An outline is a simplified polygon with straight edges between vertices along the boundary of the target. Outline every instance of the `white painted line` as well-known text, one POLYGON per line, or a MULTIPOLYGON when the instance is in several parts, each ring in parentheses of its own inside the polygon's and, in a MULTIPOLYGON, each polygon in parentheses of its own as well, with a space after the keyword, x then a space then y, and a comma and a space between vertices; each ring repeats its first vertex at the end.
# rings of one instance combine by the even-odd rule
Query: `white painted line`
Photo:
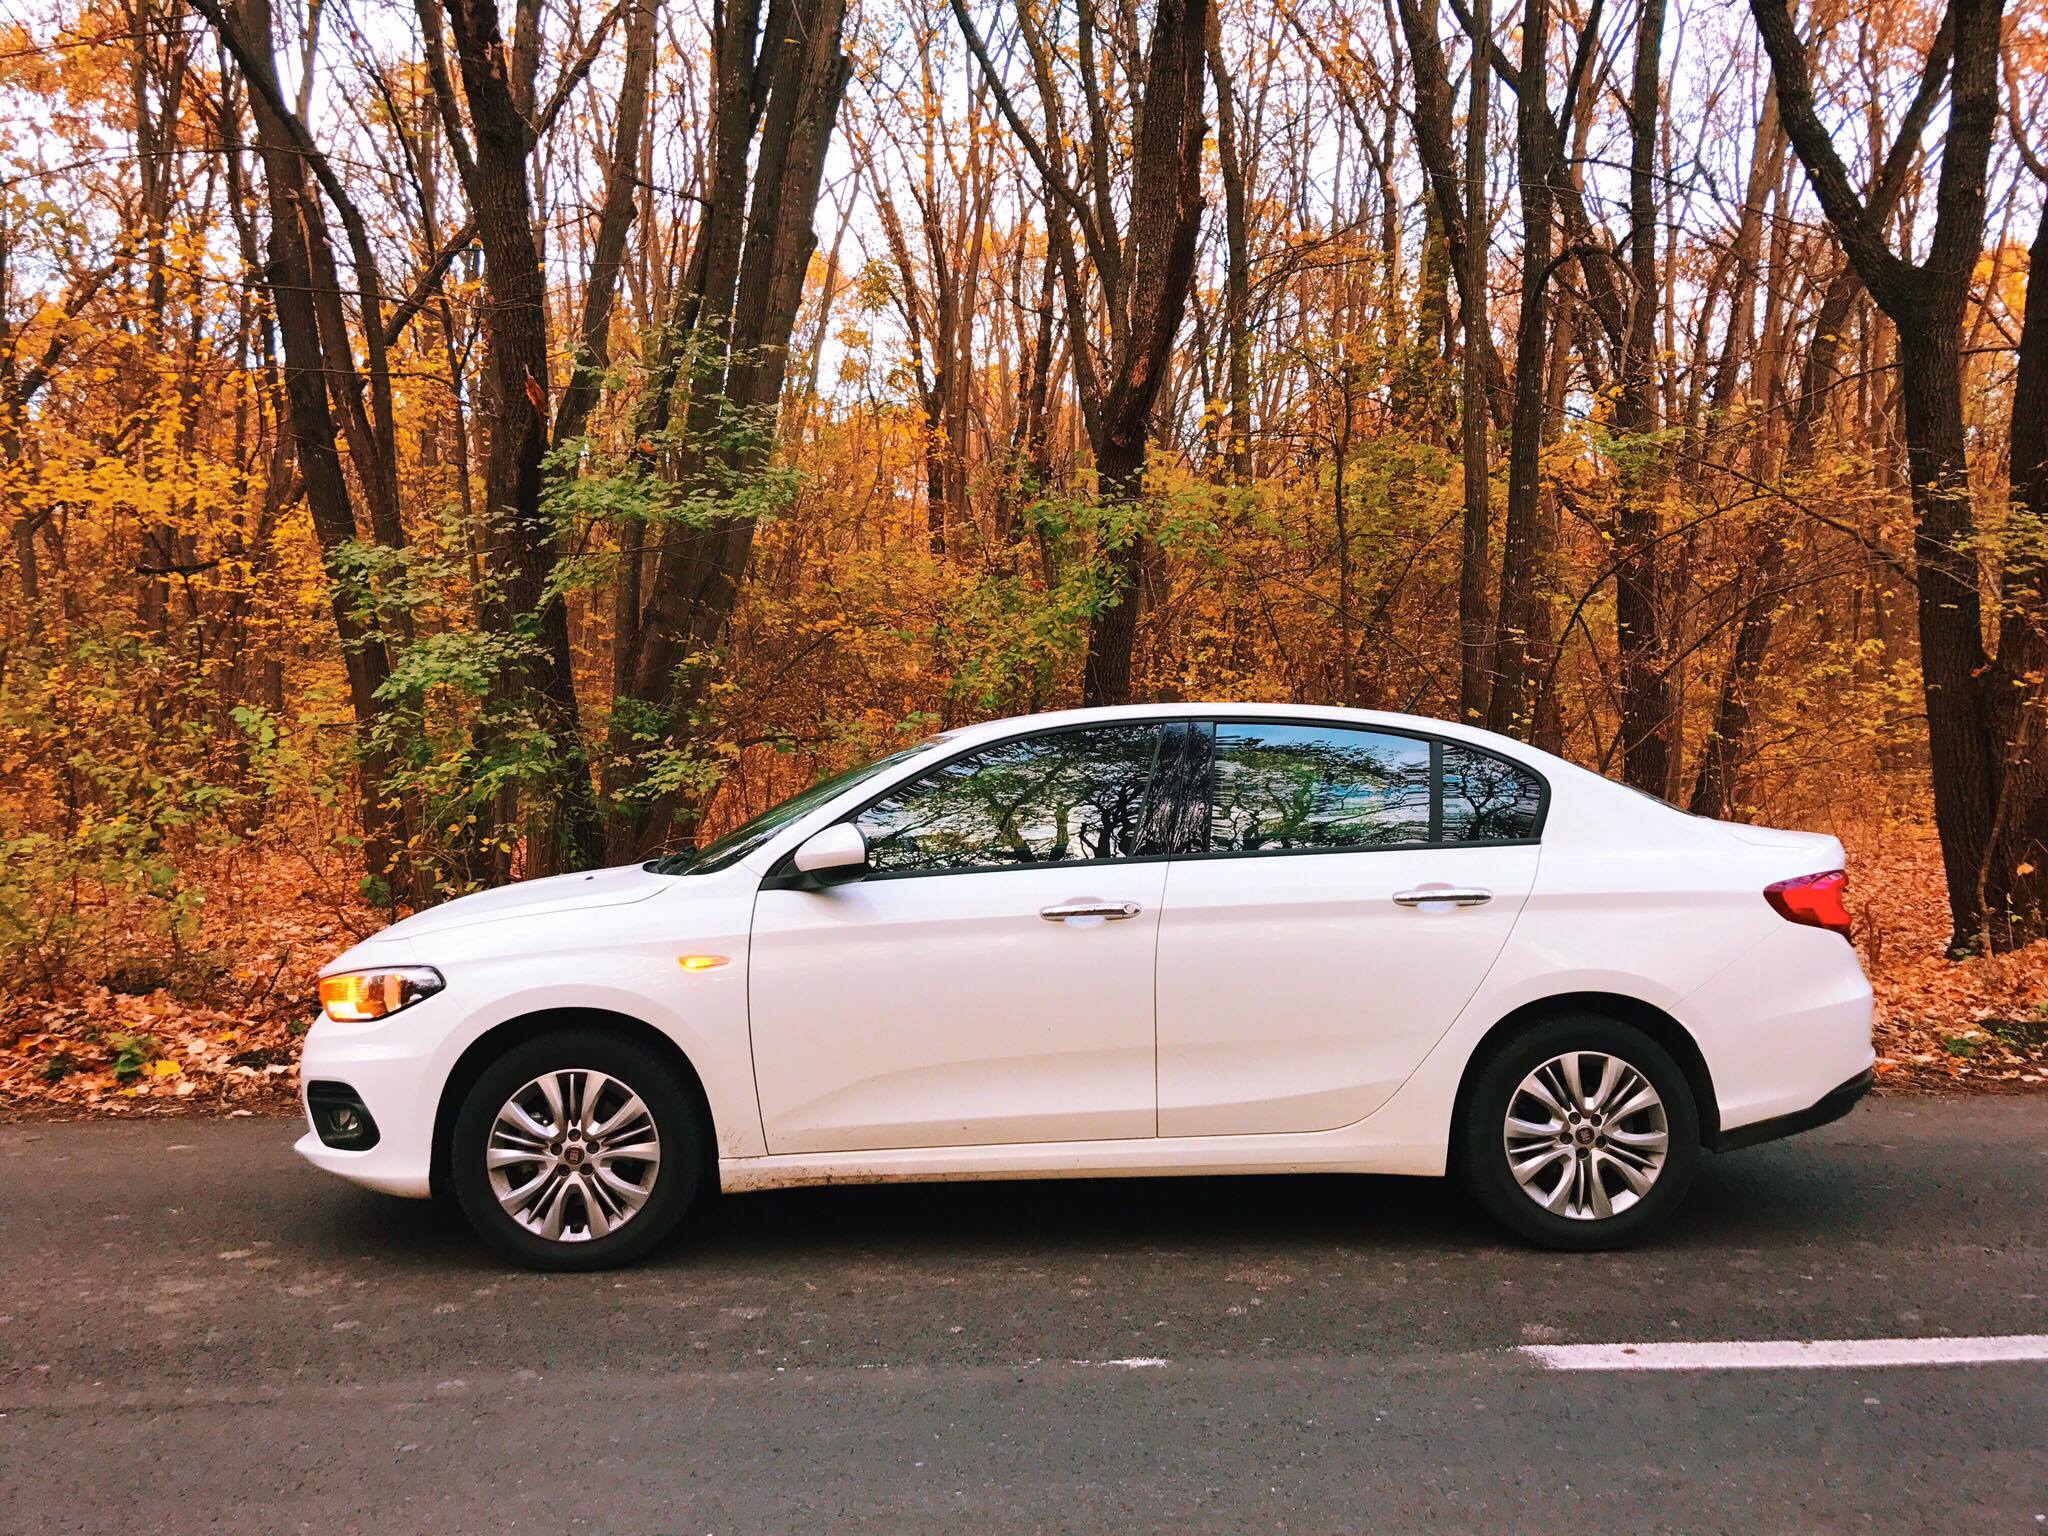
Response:
POLYGON ((2048 1361, 2048 1334, 1962 1337, 1594 1344, 1519 1346, 1517 1352, 1552 1370, 1572 1371, 1738 1370, 1914 1367, 2048 1361))

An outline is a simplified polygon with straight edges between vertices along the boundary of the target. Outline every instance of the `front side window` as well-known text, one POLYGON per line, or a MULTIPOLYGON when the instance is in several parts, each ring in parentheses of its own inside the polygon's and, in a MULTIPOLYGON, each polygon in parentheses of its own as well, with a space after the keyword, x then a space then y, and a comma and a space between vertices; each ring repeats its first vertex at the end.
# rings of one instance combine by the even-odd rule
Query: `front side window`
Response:
POLYGON ((1412 737, 1322 725, 1225 721, 1215 725, 1210 785, 1209 852, 1245 852, 1424 845, 1431 840, 1431 750, 1428 742, 1412 737))
POLYGON ((868 843, 871 869, 880 873, 937 873, 957 870, 1014 868, 1136 856, 1146 851, 1145 828, 1161 730, 1153 724, 1049 732, 998 743, 954 760, 889 793, 855 818, 868 843))

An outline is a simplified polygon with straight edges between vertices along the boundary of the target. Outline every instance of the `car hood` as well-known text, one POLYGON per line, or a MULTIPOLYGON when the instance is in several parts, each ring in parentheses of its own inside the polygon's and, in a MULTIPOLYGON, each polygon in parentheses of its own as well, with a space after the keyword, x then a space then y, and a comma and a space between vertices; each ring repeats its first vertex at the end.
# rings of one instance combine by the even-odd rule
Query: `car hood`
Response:
POLYGON ((408 939, 512 917, 526 917, 636 903, 676 887, 675 877, 654 874, 638 864, 526 881, 465 896, 419 912, 382 931, 378 939, 408 939))

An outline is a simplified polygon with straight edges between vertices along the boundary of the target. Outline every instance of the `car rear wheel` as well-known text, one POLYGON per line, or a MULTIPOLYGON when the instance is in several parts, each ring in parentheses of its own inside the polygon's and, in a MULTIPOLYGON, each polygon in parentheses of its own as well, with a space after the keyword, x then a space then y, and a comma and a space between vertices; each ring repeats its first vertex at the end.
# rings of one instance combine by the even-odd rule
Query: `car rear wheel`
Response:
POLYGON ((702 1178, 704 1137, 700 1112, 669 1066, 633 1040, 600 1031, 568 1030, 541 1035, 512 1049, 490 1065, 473 1085, 458 1114, 451 1143, 451 1184, 470 1224, 498 1252, 527 1268, 594 1271, 638 1259, 673 1231, 694 1201, 702 1178))
POLYGON ((1700 1141, 1697 1103, 1684 1074, 1667 1051, 1643 1031, 1611 1018, 1580 1015, 1550 1019, 1504 1041, 1479 1062, 1458 1132, 1459 1171, 1483 1207, 1517 1236, 1564 1251, 1611 1248, 1635 1241, 1666 1219, 1682 1200, 1697 1164, 1700 1141))

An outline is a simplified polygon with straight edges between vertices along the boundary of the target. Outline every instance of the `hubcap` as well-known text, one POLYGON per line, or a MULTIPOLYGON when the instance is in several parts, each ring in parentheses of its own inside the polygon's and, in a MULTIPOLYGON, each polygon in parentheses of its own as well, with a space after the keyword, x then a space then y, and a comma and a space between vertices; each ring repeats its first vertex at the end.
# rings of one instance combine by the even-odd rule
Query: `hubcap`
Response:
POLYGON ((653 1190, 661 1161, 660 1139, 651 1114, 642 1099, 625 1082, 591 1069, 562 1069, 537 1076, 510 1096, 494 1121, 485 1156, 491 1186, 503 1209, 526 1230, 549 1241, 585 1241, 603 1237, 628 1222, 644 1207, 653 1190))
POLYGON ((1663 1102, 1644 1073, 1617 1057, 1597 1051, 1575 1051, 1553 1057, 1528 1073, 1509 1100, 1504 1127, 1504 1148, 1510 1169, 1526 1196, 1547 1211, 1573 1219, 1598 1221, 1626 1211, 1647 1195, 1664 1166, 1669 1148, 1669 1127, 1663 1102))

